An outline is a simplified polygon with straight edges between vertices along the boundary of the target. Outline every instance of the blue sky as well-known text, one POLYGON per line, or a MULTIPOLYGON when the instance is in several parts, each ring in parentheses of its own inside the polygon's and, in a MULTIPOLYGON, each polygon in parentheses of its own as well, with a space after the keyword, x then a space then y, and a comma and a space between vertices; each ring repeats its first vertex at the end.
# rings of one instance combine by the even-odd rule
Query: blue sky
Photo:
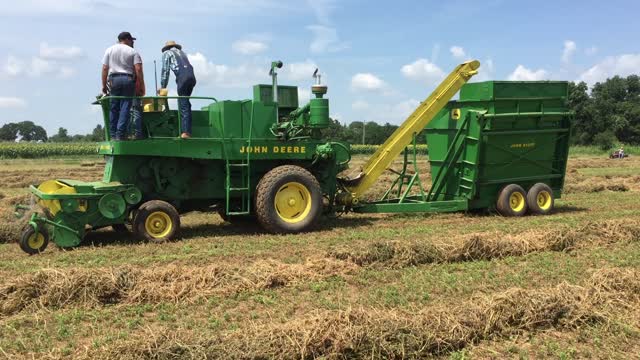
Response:
MULTIPOLYGON (((300 86, 300 98, 308 98, 312 72, 318 66, 329 89, 332 115, 343 122, 362 121, 400 123, 450 70, 461 61, 474 58, 483 63, 476 81, 494 79, 535 80, 583 80, 591 84, 614 75, 637 74, 640 68, 637 15, 640 11, 640 1, 517 1, 497 0, 475 1, 413 1, 377 2, 361 0, 327 0, 305 1, 275 0, 200 0, 194 1, 132 0, 22 0, 18 2, 3 0, 0 14, 0 123, 30 120, 43 125, 51 136, 62 126, 72 133, 88 133, 102 118, 90 103, 99 92, 101 60, 105 49, 116 41, 117 33, 127 30, 137 37, 136 47, 143 56, 148 95, 153 92, 153 61, 161 58, 160 50, 165 41, 174 40, 183 45, 195 68, 198 84, 193 95, 230 99, 251 98, 251 84, 269 82, 268 71, 269 61, 279 59, 286 63, 280 74, 280 83, 300 86)), ((170 88, 176 87, 172 77, 170 88)))

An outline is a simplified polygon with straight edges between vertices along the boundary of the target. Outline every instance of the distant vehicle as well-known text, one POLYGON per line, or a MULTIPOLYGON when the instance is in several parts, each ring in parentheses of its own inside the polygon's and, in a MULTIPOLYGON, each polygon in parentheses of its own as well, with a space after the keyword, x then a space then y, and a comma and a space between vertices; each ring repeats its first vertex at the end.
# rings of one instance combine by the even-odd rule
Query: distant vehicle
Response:
POLYGON ((629 156, 628 153, 624 152, 620 153, 622 152, 619 150, 612 152, 609 156, 610 159, 618 159, 625 158, 629 156))

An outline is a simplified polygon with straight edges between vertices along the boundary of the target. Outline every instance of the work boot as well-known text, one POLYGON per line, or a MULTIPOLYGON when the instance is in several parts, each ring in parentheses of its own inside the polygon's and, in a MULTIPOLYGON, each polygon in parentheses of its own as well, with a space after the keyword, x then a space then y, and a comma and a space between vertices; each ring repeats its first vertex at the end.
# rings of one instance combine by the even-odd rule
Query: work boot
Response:
POLYGON ((188 133, 184 132, 181 134, 181 138, 183 139, 187 139, 191 138, 191 135, 188 133))

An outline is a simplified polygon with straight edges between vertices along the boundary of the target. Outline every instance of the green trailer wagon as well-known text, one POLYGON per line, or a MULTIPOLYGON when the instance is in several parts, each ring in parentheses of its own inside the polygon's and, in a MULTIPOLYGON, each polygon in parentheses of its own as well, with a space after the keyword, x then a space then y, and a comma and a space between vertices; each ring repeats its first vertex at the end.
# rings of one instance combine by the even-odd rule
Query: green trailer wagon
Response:
MULTIPOLYGON (((456 67, 431 94, 387 140, 352 178, 338 177, 350 165, 350 144, 328 138, 326 130, 330 125, 327 87, 318 82, 310 89, 314 97, 306 104, 299 104, 297 87, 277 85, 277 72, 282 62, 271 63, 272 85, 254 85, 253 98, 241 101, 208 99, 211 103, 193 112, 192 139, 181 139, 181 113, 169 108, 166 96, 141 98, 146 110, 142 118, 146 140, 112 142, 108 135, 97 151, 107 159, 102 181, 50 180, 30 188, 42 211, 32 216, 19 242, 25 253, 34 254, 44 251, 50 238, 60 247, 78 246, 90 230, 109 227, 120 231, 130 229, 142 239, 159 242, 174 238, 180 229, 180 215, 194 210, 218 213, 233 223, 239 217, 253 219, 267 231, 275 233, 296 233, 311 230, 322 215, 337 212, 438 212, 493 208, 506 216, 520 216, 528 212, 544 214, 553 210, 553 201, 561 195, 567 158, 570 115, 566 106, 567 82, 487 82, 466 84, 478 71, 479 61, 468 61, 456 67), (380 201, 364 202, 362 196, 403 151, 405 162, 398 178, 380 201), (432 183, 428 189, 423 188, 415 148, 410 146, 426 127, 432 183), (461 100, 449 101, 459 90, 461 100)), ((109 105, 116 97, 104 97, 97 102, 104 109, 105 129, 109 129, 109 105)))
POLYGON ((449 102, 426 127, 426 134, 432 183, 429 189, 424 189, 419 181, 420 172, 425 170, 417 167, 414 152, 411 147, 407 149, 402 171, 390 189, 380 201, 364 204, 353 210, 360 212, 426 212, 463 211, 475 209, 494 209, 506 216, 520 216, 527 213, 544 214, 553 211, 554 199, 560 198, 564 182, 569 146, 570 120, 572 115, 567 106, 568 82, 554 81, 525 82, 503 81, 489 81, 466 84, 461 88, 459 100, 449 102))

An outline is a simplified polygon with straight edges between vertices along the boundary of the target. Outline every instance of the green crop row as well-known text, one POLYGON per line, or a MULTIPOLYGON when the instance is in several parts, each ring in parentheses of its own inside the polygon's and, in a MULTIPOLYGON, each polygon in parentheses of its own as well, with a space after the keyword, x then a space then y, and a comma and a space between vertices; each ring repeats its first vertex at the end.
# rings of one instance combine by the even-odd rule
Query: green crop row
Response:
POLYGON ((26 143, 0 142, 0 159, 13 159, 18 158, 31 159, 52 157, 65 156, 80 156, 97 154, 97 144, 89 142, 83 143, 26 143))

